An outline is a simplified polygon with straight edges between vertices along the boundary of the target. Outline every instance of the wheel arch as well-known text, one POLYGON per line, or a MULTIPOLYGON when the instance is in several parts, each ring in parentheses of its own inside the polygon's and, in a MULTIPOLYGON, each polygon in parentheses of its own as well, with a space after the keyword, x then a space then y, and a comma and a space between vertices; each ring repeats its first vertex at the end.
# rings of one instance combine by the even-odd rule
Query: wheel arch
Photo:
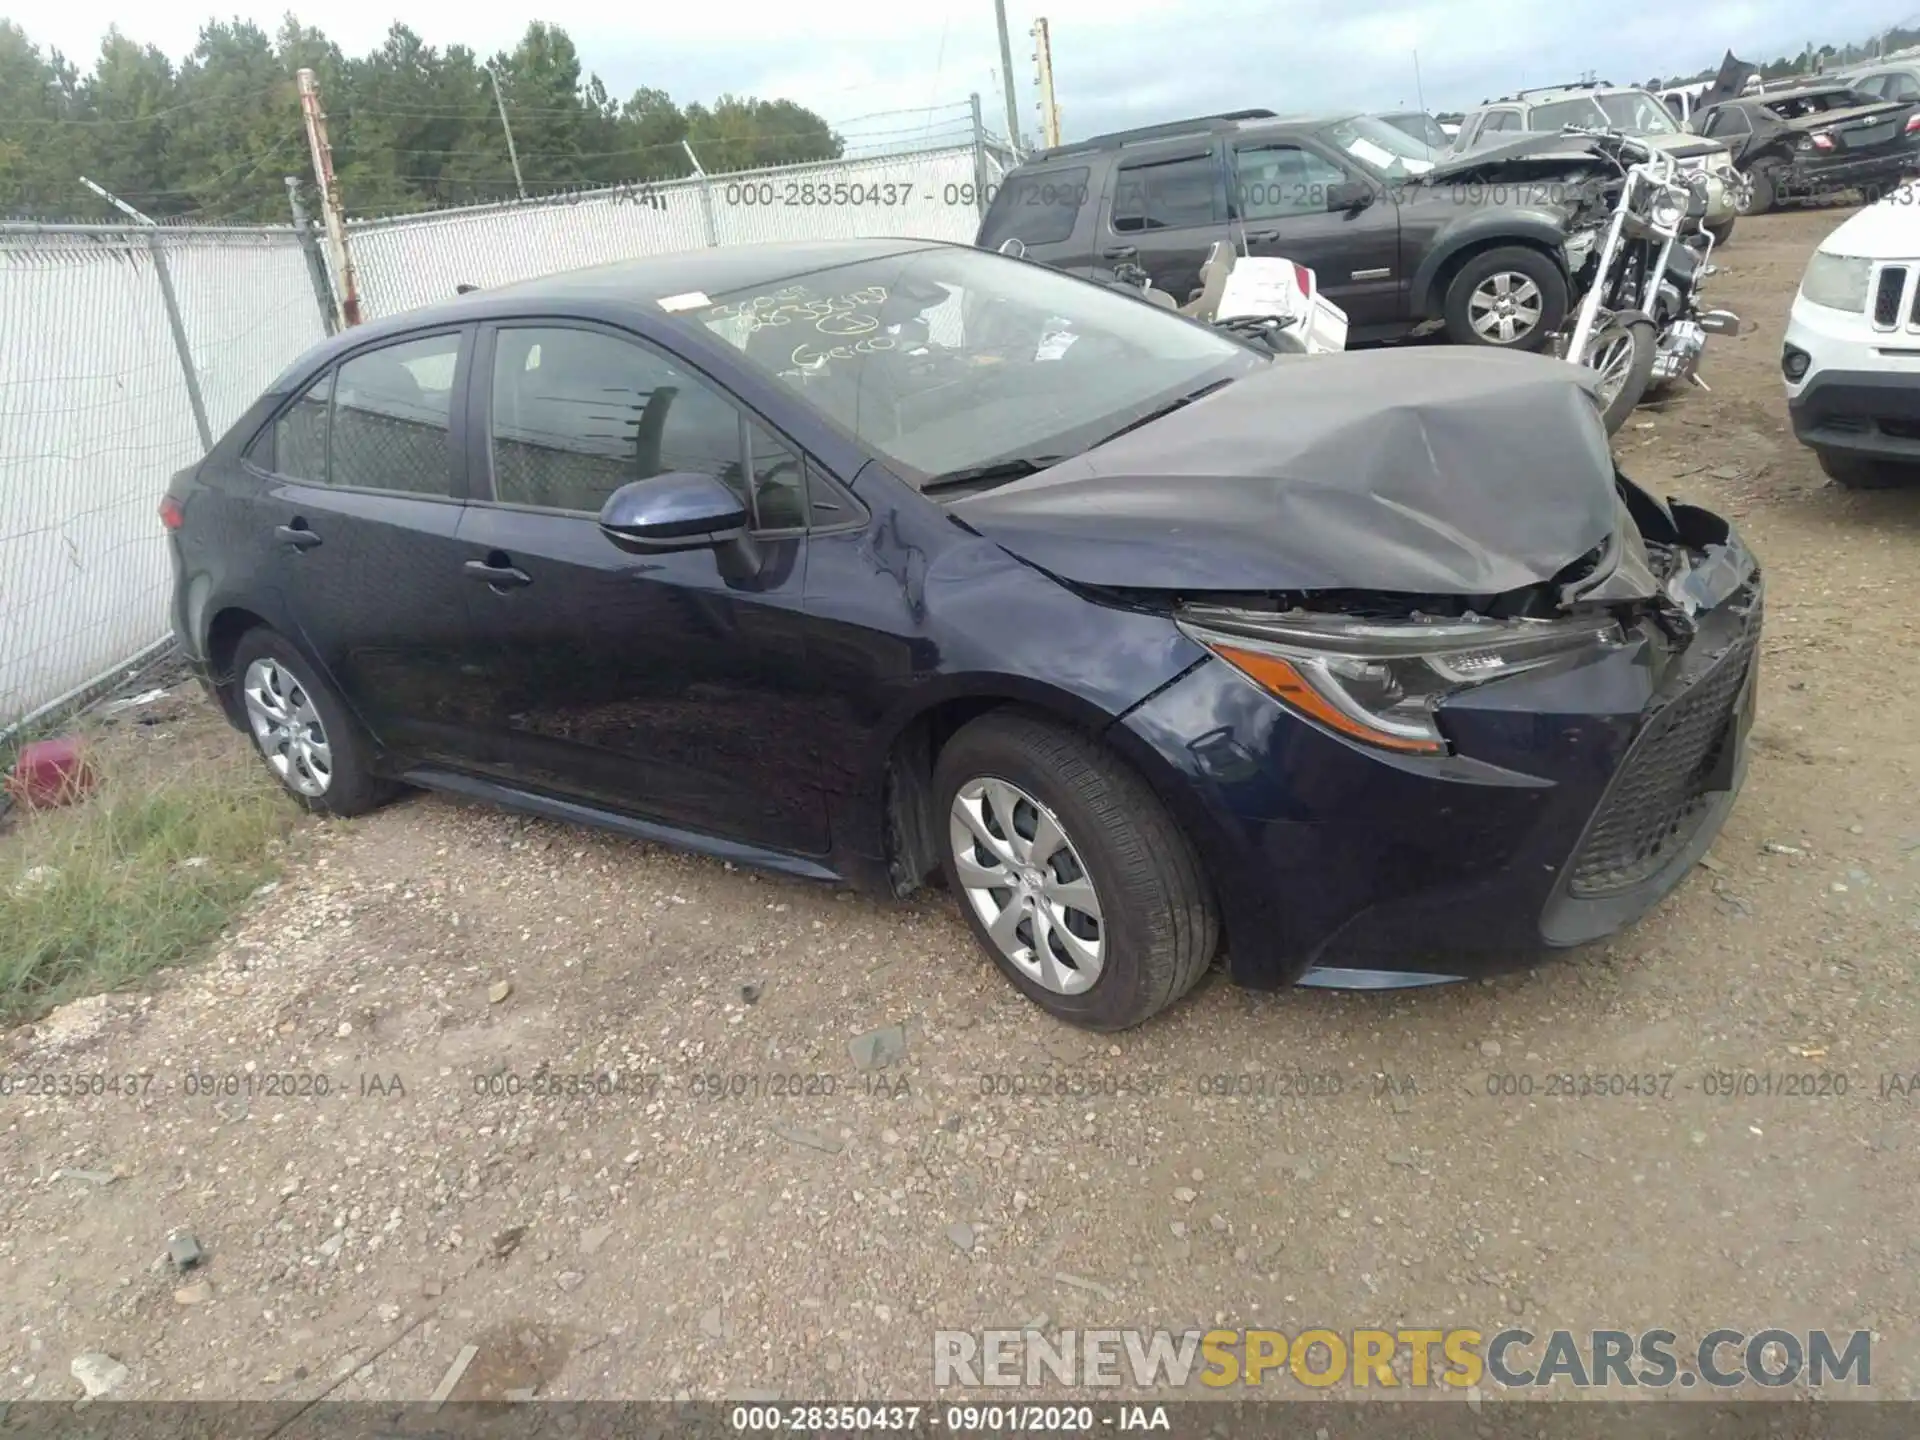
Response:
POLYGON ((271 622, 257 611, 241 605, 228 605, 217 610, 207 623, 204 650, 213 691, 230 723, 240 728, 245 725, 233 672, 233 659, 242 638, 256 628, 271 628, 271 622))
MULTIPOLYGON (((941 865, 942 828, 932 784, 934 767, 941 749, 961 728, 984 715, 998 711, 1016 711, 1064 725, 1104 744, 1118 716, 1065 689, 1022 677, 999 675, 958 675, 944 678, 936 687, 921 690, 876 734, 875 760, 865 779, 864 792, 876 803, 883 822, 883 842, 888 874, 896 896, 913 892, 941 865)), ((1143 776, 1157 793, 1164 793, 1164 782, 1154 776, 1143 776)), ((1139 761, 1116 748, 1116 754, 1137 770, 1139 761)))
POLYGON ((1532 250, 1544 256, 1566 277, 1566 266, 1562 248, 1565 238, 1564 228, 1543 216, 1506 216, 1497 224, 1466 225, 1444 237, 1432 247, 1415 272, 1412 288, 1416 318, 1434 319, 1442 315, 1447 289, 1461 269, 1475 257, 1494 249, 1512 247, 1532 250))

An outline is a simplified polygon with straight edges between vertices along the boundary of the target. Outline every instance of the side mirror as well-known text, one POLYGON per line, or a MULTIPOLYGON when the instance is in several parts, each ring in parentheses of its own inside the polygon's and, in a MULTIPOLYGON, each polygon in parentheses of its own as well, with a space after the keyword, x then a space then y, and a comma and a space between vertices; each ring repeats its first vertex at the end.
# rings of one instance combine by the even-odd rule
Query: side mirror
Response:
POLYGON ((598 518, 602 533, 623 549, 659 552, 709 548, 745 539, 751 521, 743 501, 733 490, 711 474, 672 472, 625 484, 610 494, 598 518))
POLYGON ((1356 212, 1371 204, 1373 197, 1373 188, 1366 181, 1344 180, 1328 187, 1326 208, 1328 212, 1356 212))

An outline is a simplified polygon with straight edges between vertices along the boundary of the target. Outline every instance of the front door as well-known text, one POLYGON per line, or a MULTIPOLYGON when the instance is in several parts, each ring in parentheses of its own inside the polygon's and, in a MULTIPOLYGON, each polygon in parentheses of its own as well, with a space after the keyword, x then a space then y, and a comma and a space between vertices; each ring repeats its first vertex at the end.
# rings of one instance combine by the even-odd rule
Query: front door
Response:
POLYGON ((807 687, 802 601, 807 551, 803 473, 799 457, 702 379, 624 333, 561 322, 526 322, 485 331, 473 390, 486 460, 458 536, 471 579, 466 589, 475 656, 489 697, 488 729, 505 737, 513 779, 537 790, 697 832, 796 854, 821 855, 828 850, 825 817, 800 716, 807 687), (674 470, 712 474, 739 488, 755 511, 759 565, 748 575, 710 549, 636 555, 615 545, 596 524, 604 500, 621 484, 674 470))
POLYGON ((1372 180, 1370 201, 1356 209, 1330 209, 1336 188, 1364 179, 1319 150, 1289 139, 1259 144, 1243 143, 1234 150, 1232 201, 1239 240, 1246 255, 1290 260, 1314 270, 1322 294, 1345 310, 1354 329, 1395 323, 1405 318, 1406 277, 1400 271, 1398 205, 1388 188, 1372 180))
POLYGON ((298 636, 379 742, 409 756, 460 762, 483 742, 471 727, 474 700, 462 650, 467 638, 466 592, 456 534, 464 496, 459 430, 467 332, 457 328, 360 352, 324 373, 270 425, 247 458, 265 474, 253 521, 269 534, 277 555, 276 576, 298 636))

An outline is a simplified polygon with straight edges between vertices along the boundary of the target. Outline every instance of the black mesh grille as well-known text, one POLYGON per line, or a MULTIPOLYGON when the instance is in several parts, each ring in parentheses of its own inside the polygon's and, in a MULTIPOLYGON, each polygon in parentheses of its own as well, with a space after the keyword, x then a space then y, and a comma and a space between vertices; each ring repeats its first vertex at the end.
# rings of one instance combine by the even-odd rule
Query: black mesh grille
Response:
POLYGON ((1569 892, 1584 899, 1630 889, 1655 875, 1692 836, 1712 801, 1705 785, 1722 758, 1722 747, 1734 742, 1730 720, 1754 658, 1761 614, 1756 602, 1743 638, 1658 714, 1635 743, 1570 868, 1569 892))
POLYGON ((1874 325, 1884 328, 1892 327, 1899 319, 1901 302, 1907 278, 1907 268, 1903 266, 1884 266, 1880 272, 1874 298, 1874 325))

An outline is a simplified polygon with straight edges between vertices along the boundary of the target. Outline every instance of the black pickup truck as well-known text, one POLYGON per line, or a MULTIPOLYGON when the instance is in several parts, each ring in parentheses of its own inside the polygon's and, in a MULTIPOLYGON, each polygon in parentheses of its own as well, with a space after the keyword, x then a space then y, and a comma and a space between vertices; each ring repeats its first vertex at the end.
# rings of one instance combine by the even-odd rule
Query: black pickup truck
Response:
POLYGON ((1438 326, 1455 342, 1535 350, 1563 323, 1569 302, 1567 223, 1579 199, 1538 186, 1436 184, 1422 178, 1433 167, 1425 146, 1381 118, 1352 114, 1284 120, 1267 111, 1241 111, 1109 134, 1037 152, 1005 177, 984 216, 975 243, 991 249, 1018 238, 1030 259, 1100 279, 1125 262, 1145 270, 1158 288, 1184 301, 1199 284, 1199 271, 1215 241, 1228 240, 1240 255, 1283 257, 1315 270, 1323 294, 1347 311, 1350 343, 1391 338, 1438 326))

